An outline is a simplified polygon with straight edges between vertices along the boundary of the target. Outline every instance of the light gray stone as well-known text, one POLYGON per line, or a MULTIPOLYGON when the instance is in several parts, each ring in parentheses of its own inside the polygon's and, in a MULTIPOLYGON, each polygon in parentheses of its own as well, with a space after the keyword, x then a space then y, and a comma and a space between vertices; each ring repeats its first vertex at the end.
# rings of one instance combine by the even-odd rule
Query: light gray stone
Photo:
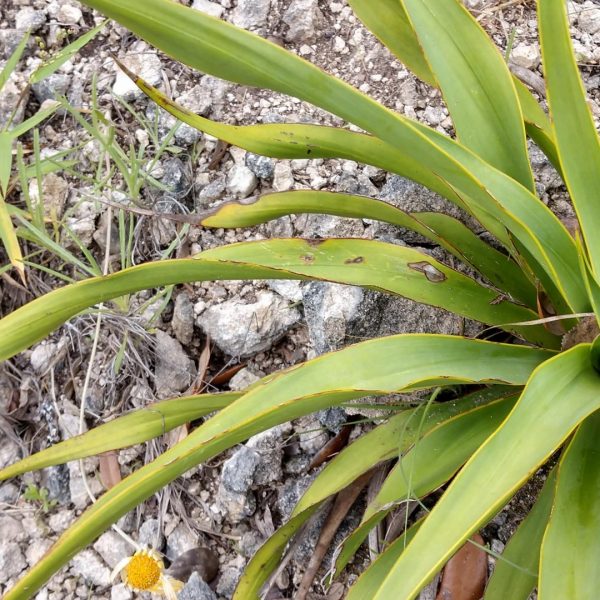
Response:
POLYGON ((19 546, 16 542, 8 539, 0 539, 0 583, 4 583, 10 579, 19 575, 28 566, 19 546))
POLYGON ((221 511, 226 515, 229 522, 235 524, 240 522, 254 514, 256 510, 256 497, 252 491, 243 492, 237 492, 229 490, 224 486, 220 484, 217 494, 217 505, 221 511))
POLYGON ((223 464, 222 475, 222 485, 230 491, 241 493, 247 492, 254 483, 254 474, 257 467, 260 462, 260 456, 256 451, 246 446, 242 446, 223 464))
POLYGON ((150 547, 159 550, 161 550, 165 542, 164 537, 160 529, 160 522, 156 519, 146 519, 140 527, 138 541, 141 546, 150 547))
POLYGON ((234 165, 230 170, 228 174, 227 188, 230 193, 240 198, 246 198, 253 192, 257 185, 258 181, 254 173, 247 167, 243 165, 234 165))
POLYGON ((133 600, 133 595, 132 591, 128 588, 126 584, 120 583, 118 584, 113 584, 111 587, 111 593, 110 600, 133 600))
POLYGON ((21 32, 29 31, 33 33, 42 27, 46 21, 46 13, 40 10, 36 10, 29 6, 21 9, 15 14, 15 21, 16 29, 21 32))
MULTIPOLYGON (((138 42, 132 46, 130 53, 126 57, 122 58, 122 62, 134 73, 143 79, 152 86, 156 86, 160 84, 162 80, 162 68, 160 60, 155 52, 149 49, 147 45, 142 42, 138 42)), ((112 88, 114 94, 122 98, 127 101, 132 101, 142 97, 143 93, 126 74, 117 67, 117 75, 112 88)))
POLYGON ((577 21, 578 23, 578 28, 582 31, 591 35, 594 35, 600 31, 600 7, 597 2, 591 1, 587 1, 580 8, 575 11, 578 15, 577 21))
POLYGON ((183 345, 188 345, 192 341, 194 325, 194 308, 189 296, 186 292, 182 292, 176 297, 171 324, 176 337, 183 345))
POLYGON ((155 378, 155 387, 156 393, 159 398, 168 398, 188 388, 191 384, 196 374, 196 368, 193 361, 187 355, 179 342, 161 330, 156 330, 156 344, 155 351, 156 355, 155 378))
POLYGON ((254 470, 253 481, 255 485, 266 485, 280 480, 283 474, 282 467, 284 444, 285 440, 291 433, 292 429, 290 423, 285 423, 262 432, 251 437, 246 444, 246 448, 255 452, 258 456, 259 460, 254 470))
POLYGON ((292 0, 291 4, 283 16, 283 21, 289 28, 286 36, 286 40, 297 43, 306 43, 314 41, 317 32, 321 27, 323 20, 323 15, 319 9, 317 0, 292 0))
POLYGON ((510 57, 511 61, 518 65, 527 69, 535 69, 539 66, 541 59, 540 51, 538 46, 534 44, 520 43, 513 48, 510 57))
POLYGON ((94 551, 87 549, 82 551, 73 558, 71 562, 71 569, 77 575, 96 586, 102 587, 106 587, 111 584, 110 571, 94 551))
POLYGON ((273 185, 274 192, 283 192, 291 190, 294 185, 294 179, 292 169, 289 163, 283 162, 279 162, 274 166, 273 185))
POLYGON ((178 595, 178 600, 217 600, 217 597, 208 584, 201 578, 197 572, 194 572, 184 587, 178 595))
POLYGON ((266 25, 267 19, 271 5, 271 0, 238 0, 237 5, 232 14, 232 21, 234 25, 246 29, 255 29, 260 28, 266 25))
POLYGON ((242 570, 237 567, 233 566, 231 567, 226 567, 222 572, 217 585, 217 593, 221 596, 227 598, 231 598, 242 575, 242 570))
POLYGON ((171 561, 183 553, 196 547, 199 545, 199 539, 197 535, 191 532, 189 528, 182 522, 180 522, 167 538, 166 555, 171 561))
POLYGON ((287 331, 300 320, 300 314, 295 308, 290 308, 287 302, 272 292, 266 291, 259 291, 256 296, 256 302, 249 304, 243 304, 239 299, 235 298, 208 308, 197 318, 197 323, 214 341, 222 351, 232 356, 247 357, 267 349, 284 336, 287 331))
POLYGON ((112 570, 122 560, 132 554, 134 550, 129 543, 125 541, 122 537, 115 532, 111 530, 105 533, 94 543, 93 547, 112 570))
POLYGON ((206 0, 194 0, 192 7, 193 8, 217 18, 221 17, 224 11, 224 8, 220 4, 206 0))

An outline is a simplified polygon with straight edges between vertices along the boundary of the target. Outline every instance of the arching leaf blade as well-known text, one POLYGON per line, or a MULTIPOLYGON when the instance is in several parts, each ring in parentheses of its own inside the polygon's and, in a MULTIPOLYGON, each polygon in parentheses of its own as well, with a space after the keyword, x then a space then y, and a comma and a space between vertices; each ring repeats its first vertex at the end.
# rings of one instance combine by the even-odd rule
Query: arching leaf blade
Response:
POLYGON ((510 539, 501 556, 496 562, 494 570, 486 588, 484 600, 527 600, 539 581, 537 577, 542 539, 545 531, 552 508, 556 479, 555 469, 548 477, 536 502, 527 516, 510 539))
POLYGON ((600 382, 589 361, 589 345, 582 344, 548 361, 536 369, 519 401, 504 423, 469 460, 431 512, 425 524, 389 573, 373 600, 388 598, 392 589, 397 596, 409 598, 416 594, 479 526, 492 516, 505 502, 560 445, 577 425, 600 406, 600 382), (456 511, 458 497, 461 501, 461 511, 456 511), (477 488, 478 494, 468 493, 477 488))
POLYGON ((600 241, 597 234, 600 224, 600 210, 598 206, 598 190, 600 186, 600 140, 589 108, 571 43, 569 24, 565 4, 554 0, 538 0, 538 14, 541 44, 549 107, 553 120, 559 157, 566 184, 578 217, 594 274, 598 276, 600 272, 600 241))
POLYGON ((596 533, 600 524, 600 467, 598 444, 600 433, 600 413, 596 412, 588 417, 580 426, 561 459, 558 469, 554 504, 542 544, 540 559, 539 588, 540 596, 552 600, 567 598, 593 598, 597 593, 600 578, 597 567, 600 556, 600 544, 596 533))
POLYGON ((0 470, 0 481, 31 471, 102 453, 142 443, 168 432, 181 425, 202 417, 214 411, 221 409, 240 397, 242 393, 222 393, 176 398, 158 402, 124 415, 96 427, 85 433, 71 438, 42 450, 0 470))
POLYGON ((419 42, 440 86, 461 143, 496 168, 518 181, 531 191, 536 191, 528 157, 523 116, 510 72, 498 49, 460 1, 441 0, 401 0, 416 32, 419 42))
POLYGON ((523 385, 532 370, 550 353, 527 347, 471 340, 449 336, 423 335, 399 335, 360 343, 264 378, 239 399, 223 409, 178 444, 110 489, 71 526, 37 564, 4 595, 5 600, 22 600, 30 597, 60 568, 73 556, 124 514, 185 471, 258 432, 311 412, 370 394, 384 394, 427 385, 430 380, 443 377, 447 383, 460 382, 495 382, 523 385))

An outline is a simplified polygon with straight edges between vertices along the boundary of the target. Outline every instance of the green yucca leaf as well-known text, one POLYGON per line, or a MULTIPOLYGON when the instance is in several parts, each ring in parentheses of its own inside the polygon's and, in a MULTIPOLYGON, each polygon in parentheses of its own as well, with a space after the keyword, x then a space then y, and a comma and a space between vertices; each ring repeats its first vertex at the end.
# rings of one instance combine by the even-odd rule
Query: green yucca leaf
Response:
POLYGON ((554 0, 538 0, 540 38, 549 105, 556 133, 558 152, 566 184, 579 220, 593 272, 597 277, 600 273, 600 242, 598 235, 600 224, 600 210, 598 206, 598 191, 600 187, 600 140, 588 105, 572 47, 565 3, 554 0))
POLYGON ((386 478, 380 490, 365 510, 361 523, 347 539, 336 561, 336 573, 340 572, 371 530, 375 526, 395 507, 401 502, 423 497, 450 479, 462 465, 495 430, 513 407, 518 397, 514 395, 484 406, 475 408, 441 423, 416 442, 413 448, 402 457, 386 478))
POLYGON ((600 582, 600 574, 597 567, 600 559, 600 541, 597 534, 600 523, 600 467, 598 441, 600 437, 600 413, 596 412, 583 422, 565 451, 558 468, 555 498, 549 522, 543 539, 540 559, 539 592, 541 597, 553 600, 568 598, 595 598, 600 582))
POLYGON ((240 397, 242 393, 223 393, 182 397, 158 402, 116 418, 89 431, 49 447, 0 470, 0 481, 31 471, 102 453, 108 451, 123 448, 144 442, 166 433, 179 426, 221 409, 240 397))
POLYGON ((140 290, 165 285, 202 280, 251 279, 317 279, 364 286, 405 296, 422 302, 435 304, 487 323, 506 327, 533 342, 551 348, 558 348, 558 339, 540 326, 517 326, 512 324, 533 319, 538 315, 499 296, 496 292, 445 266, 428 256, 410 248, 368 240, 349 240, 333 239, 315 242, 302 240, 276 240, 242 243, 206 251, 193 259, 174 259, 133 267, 108 276, 92 278, 63 287, 38 298, 0 320, 0 360, 11 356, 42 338, 77 313, 98 303, 140 290), (452 294, 446 293, 451 286, 452 294))
POLYGON ((499 559, 497 559, 494 571, 487 585, 484 600, 528 600, 537 583, 537 577, 542 539, 545 531, 552 508, 556 479, 555 469, 548 477, 532 509, 512 536, 499 559))
POLYGON ((521 183, 531 191, 535 191, 533 177, 529 163, 523 117, 511 75, 498 49, 461 3, 444 0, 401 0, 415 29, 421 46, 438 82, 456 128, 457 135, 462 144, 475 152, 484 160, 521 183))
POLYGON ((582 344, 544 363, 532 375, 519 401, 502 426, 488 439, 465 465, 436 505, 413 540, 382 582, 374 600, 383 600, 391 597, 410 598, 416 594, 478 527, 494 515, 510 497, 563 442, 580 422, 600 407, 600 379, 591 366, 589 358, 590 344, 582 344))
POLYGON ((206 212, 198 219, 201 225, 211 227, 244 227, 261 223, 286 215, 308 213, 331 214, 344 217, 365 218, 382 221, 415 231, 435 242, 478 271, 498 288, 531 307, 536 307, 537 292, 520 267, 507 256, 492 248, 458 220, 443 214, 430 212, 407 213, 385 202, 361 196, 319 191, 299 190, 298 191, 268 194, 249 200, 228 202, 206 212))
POLYGON ((258 432, 308 413, 367 395, 392 393, 404 389, 416 389, 430 387, 442 381, 446 384, 465 382, 524 384, 534 368, 549 357, 549 352, 521 346, 491 343, 448 336, 426 335, 401 335, 363 342, 274 374, 253 386, 238 400, 224 408, 174 447, 109 490, 72 525, 38 563, 4 596, 4 600, 20 600, 31 597, 48 578, 121 516, 187 470, 258 432))

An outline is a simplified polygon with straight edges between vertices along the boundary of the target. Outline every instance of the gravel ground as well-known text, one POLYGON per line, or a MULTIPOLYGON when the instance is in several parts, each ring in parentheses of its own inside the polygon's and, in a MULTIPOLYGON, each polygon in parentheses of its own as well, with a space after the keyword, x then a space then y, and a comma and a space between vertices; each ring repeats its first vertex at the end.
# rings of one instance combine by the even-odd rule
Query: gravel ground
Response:
MULTIPOLYGON (((127 298, 124 305, 104 315, 86 394, 86 428, 157 399, 178 395, 223 372, 230 374, 217 389, 241 389, 264 375, 365 337, 408 331, 452 333, 477 332, 477 325, 436 309, 358 289, 330 284, 282 282, 206 282, 176 287, 168 296, 146 291, 127 298), (209 334, 213 344, 208 369, 203 366, 202 352, 209 334)), ((55 96, 65 96, 74 108, 93 110, 92 81, 97 89, 97 109, 111 122, 120 145, 144 149, 145 168, 163 187, 143 184, 136 202, 155 212, 198 212, 227 201, 265 192, 312 188, 380 197, 407 210, 440 210, 464 218, 442 198, 406 180, 374 168, 342 160, 271 160, 221 145, 185 125, 169 135, 175 121, 148 102, 117 69, 112 54, 194 112, 228 123, 310 122, 340 126, 339 119, 302 102, 276 93, 237 86, 183 68, 112 23, 93 41, 48 80, 33 87, 16 118, 22 121, 55 96), (141 119, 137 121, 119 99, 125 99, 141 119), (167 139, 167 150, 159 152, 158 145, 167 139)), ((195 469, 118 522, 130 537, 161 550, 170 562, 198 546, 207 549, 191 561, 210 585, 196 575, 189 580, 186 598, 230 598, 247 559, 287 515, 314 474, 306 472, 311 458, 348 418, 339 410, 307 417, 259 435, 220 458, 195 469)), ((439 93, 416 80, 357 20, 344 1, 290 0, 194 0, 193 6, 270 38, 364 91, 393 109, 452 135, 452 125, 439 93)), ((96 317, 82 315, 46 340, 0 367, 0 468, 34 451, 78 433, 79 409, 91 355, 96 317)), ((128 202, 132 194, 118 173, 102 185, 92 183, 103 148, 63 110, 40 127, 42 156, 71 148, 76 172, 45 176, 42 188, 45 208, 56 224, 59 243, 81 255, 75 242, 60 229, 65 223, 100 264, 105 256, 118 269, 120 250, 117 222, 104 201, 128 202)), ((47 469, 0 485, 0 591, 9 588, 90 503, 79 464, 47 469), (28 485, 49 489, 50 504, 22 497, 28 485)), ((369 222, 324 216, 297 216, 245 230, 183 229, 173 222, 137 216, 130 255, 133 264, 156 259, 168 252, 181 257, 236 241, 274 237, 358 237, 418 246, 424 241, 413 234, 369 222)), ((69 0, 4 0, 0 5, 0 68, 27 28, 33 32, 25 57, 0 96, 0 124, 7 121, 30 73, 50 54, 101 21, 99 16, 69 0)), ((78 598, 124 600, 133 596, 122 584, 110 585, 110 571, 132 548, 116 534, 109 531, 73 560, 35 598, 55 600, 78 598)), ((468 0, 468 4, 502 49, 514 34, 511 61, 535 76, 541 73, 533 3, 468 0)), ((576 47, 595 119, 600 119, 600 5, 597 1, 569 2, 576 47)), ((537 493, 543 474, 484 530, 492 549, 499 552, 537 493)), ((540 196, 561 217, 574 216, 563 187, 543 154, 531 148, 540 196)), ((31 270, 28 294, 11 280, 0 280, 0 315, 61 284, 52 273, 31 270)), ((174 443, 171 435, 150 444, 126 449, 117 456, 123 477, 174 443)), ((312 548, 303 544, 276 583, 279 597, 290 598, 312 548)), ((87 481, 94 495, 102 493, 98 458, 83 461, 87 481)), ((349 584, 364 565, 367 555, 360 553, 342 583, 349 584)), ((36 260, 58 270, 60 260, 47 253, 36 260)), ((345 531, 359 518, 359 511, 348 516, 345 531)), ((30 182, 29 194, 39 197, 36 181, 30 182)), ((353 438, 372 425, 355 425, 353 438)), ((316 584, 314 599, 326 592, 316 584)), ((24 138, 25 149, 32 149, 32 138, 24 138)))

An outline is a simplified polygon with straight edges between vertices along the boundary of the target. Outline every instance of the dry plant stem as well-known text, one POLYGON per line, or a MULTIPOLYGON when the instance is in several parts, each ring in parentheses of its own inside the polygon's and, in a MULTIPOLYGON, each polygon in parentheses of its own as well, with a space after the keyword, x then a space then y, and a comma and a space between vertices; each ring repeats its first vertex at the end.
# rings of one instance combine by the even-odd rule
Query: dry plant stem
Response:
POLYGON ((361 492, 373 475, 372 470, 364 474, 356 480, 345 489, 338 493, 332 508, 322 528, 318 541, 314 550, 295 597, 296 600, 306 600, 308 593, 320 566, 334 536, 343 520, 361 492))
MULTIPOLYGON (((81 396, 79 418, 79 435, 83 433, 84 427, 86 400, 91 378, 92 369, 97 351, 104 305, 100 304, 98 308, 98 312, 96 320, 93 342, 81 396)), ((106 248, 104 258, 102 271, 104 275, 108 274, 108 270, 110 255, 111 233, 111 227, 106 227, 106 248)), ((79 463, 80 472, 85 489, 92 503, 96 503, 96 498, 88 483, 82 458, 79 463)), ((111 528, 125 540, 137 549, 138 545, 135 541, 117 526, 113 524, 111 528)), ((112 218, 112 208, 108 207, 108 223, 112 218)))

